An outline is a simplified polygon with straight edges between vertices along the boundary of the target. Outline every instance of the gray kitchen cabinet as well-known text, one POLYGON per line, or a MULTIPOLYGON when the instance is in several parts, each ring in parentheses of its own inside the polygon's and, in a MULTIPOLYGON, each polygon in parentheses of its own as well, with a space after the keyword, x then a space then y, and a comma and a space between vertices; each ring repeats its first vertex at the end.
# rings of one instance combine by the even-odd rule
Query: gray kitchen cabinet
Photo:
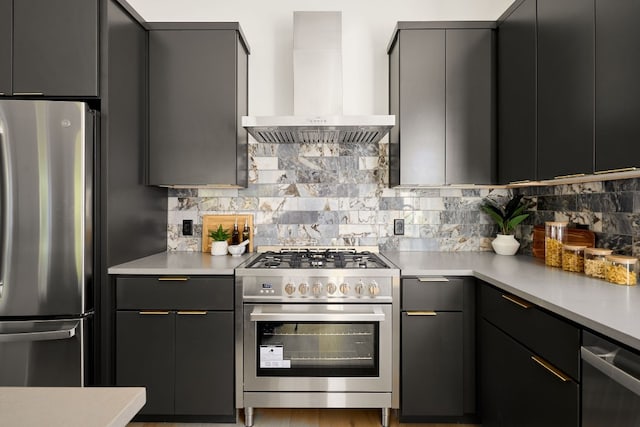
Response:
POLYGON ((175 318, 167 311, 123 311, 119 310, 116 315, 116 386, 144 386, 146 390, 146 403, 140 412, 141 415, 152 414, 174 414, 174 405, 173 380, 175 376, 174 354, 175 350, 175 318))
POLYGON ((237 23, 149 23, 149 156, 148 183, 152 185, 229 185, 246 187, 248 182, 247 132, 241 127, 241 116, 247 114, 248 57, 249 48, 237 23))
POLYGON ((483 426, 499 427, 526 426, 579 426, 580 390, 580 353, 581 331, 579 327, 539 308, 529 302, 480 282, 479 297, 479 375, 480 409, 483 426))
POLYGON ((16 0, 12 1, 2 0, 0 6, 1 20, 5 21, 2 30, 2 39, 0 43, 0 91, 8 95, 34 95, 76 97, 93 97, 99 95, 98 63, 99 49, 98 45, 99 29, 99 0, 16 0), (10 72, 8 81, 6 71, 10 72))
POLYGON ((12 41, 12 14, 13 0, 0 0, 0 96, 4 95, 8 95, 12 93, 11 84, 11 63, 12 41))
POLYGON ((472 183, 485 184, 495 183, 495 117, 494 22, 398 22, 388 49, 389 59, 389 109, 396 117, 396 126, 391 130, 389 138, 390 185, 431 185, 472 183))
POLYGON ((640 74, 640 58, 637 54, 640 50, 640 28, 637 23, 640 16, 640 3, 633 0, 622 0, 614 2, 603 0, 596 0, 595 5, 595 134, 595 170, 599 171, 640 166, 640 120, 640 82, 638 78, 640 74))
POLYGON ((594 0, 537 0, 537 139, 538 153, 537 164, 538 178, 545 179, 580 173, 592 173, 594 169, 593 131, 594 115, 594 0))
POLYGON ((537 126, 536 121, 536 0, 525 0, 506 12, 499 23, 497 30, 497 113, 498 117, 497 152, 498 182, 502 184, 518 181, 536 179, 537 126))
POLYGON ((400 390, 400 420, 406 422, 443 422, 474 421, 476 412, 475 379, 475 290, 473 278, 441 277, 423 277, 419 278, 403 278, 401 289, 401 367, 400 390))
POLYGON ((116 386, 145 386, 147 390, 147 403, 140 413, 139 419, 189 421, 235 422, 234 379, 234 335, 233 276, 168 277, 164 276, 118 276, 116 280, 116 386))

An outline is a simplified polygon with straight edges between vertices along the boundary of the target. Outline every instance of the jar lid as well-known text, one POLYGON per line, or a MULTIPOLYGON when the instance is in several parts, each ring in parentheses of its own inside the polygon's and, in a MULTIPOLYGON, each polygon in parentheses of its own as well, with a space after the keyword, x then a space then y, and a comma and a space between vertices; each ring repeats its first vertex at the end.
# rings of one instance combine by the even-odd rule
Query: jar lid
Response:
POLYGON ((573 251, 583 250, 586 249, 586 246, 582 245, 572 245, 564 244, 563 247, 563 249, 565 249, 573 251))
POLYGON ((549 226, 567 226, 568 224, 568 222, 562 221, 548 221, 544 223, 549 226))
POLYGON ((611 249, 601 248, 586 248, 584 252, 589 254, 596 255, 611 255, 613 251, 611 249))
POLYGON ((637 262, 637 258, 635 257, 620 255, 610 255, 606 256, 607 260, 621 264, 633 264, 637 262))

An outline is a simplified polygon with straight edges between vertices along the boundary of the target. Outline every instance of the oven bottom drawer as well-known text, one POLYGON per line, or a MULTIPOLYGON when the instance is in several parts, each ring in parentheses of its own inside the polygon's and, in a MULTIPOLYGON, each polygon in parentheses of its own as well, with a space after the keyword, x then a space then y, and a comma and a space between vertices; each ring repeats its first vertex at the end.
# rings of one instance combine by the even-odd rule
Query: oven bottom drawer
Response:
POLYGON ((391 393, 348 393, 326 392, 312 393, 290 392, 244 392, 244 407, 275 408, 388 408, 392 406, 391 401, 391 393))

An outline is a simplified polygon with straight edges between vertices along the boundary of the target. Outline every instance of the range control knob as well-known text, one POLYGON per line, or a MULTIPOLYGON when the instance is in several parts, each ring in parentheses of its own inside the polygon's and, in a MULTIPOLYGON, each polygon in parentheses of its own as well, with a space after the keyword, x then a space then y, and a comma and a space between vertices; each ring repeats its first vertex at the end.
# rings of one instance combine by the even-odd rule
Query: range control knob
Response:
POLYGON ((309 291, 309 286, 307 283, 303 282, 299 284, 298 290, 301 295, 306 295, 309 291))
POLYGON ((318 282, 319 283, 314 283, 311 290, 312 290, 312 294, 317 297, 322 293, 322 284, 318 282))
POLYGON ((285 286, 285 291, 288 295, 292 295, 295 291, 295 285, 292 283, 287 283, 285 286))
POLYGON ((326 287, 327 291, 328 294, 332 295, 336 292, 337 288, 337 287, 333 282, 329 282, 326 287))
POLYGON ((348 294, 350 290, 350 288, 349 284, 345 282, 346 283, 342 283, 339 288, 341 293, 344 295, 348 294))
POLYGON ((355 288, 356 294, 360 296, 365 292, 365 286, 362 280, 360 281, 359 281, 355 288))
POLYGON ((369 285, 369 294, 373 297, 377 296, 380 292, 380 289, 378 284, 374 281, 372 281, 369 285))

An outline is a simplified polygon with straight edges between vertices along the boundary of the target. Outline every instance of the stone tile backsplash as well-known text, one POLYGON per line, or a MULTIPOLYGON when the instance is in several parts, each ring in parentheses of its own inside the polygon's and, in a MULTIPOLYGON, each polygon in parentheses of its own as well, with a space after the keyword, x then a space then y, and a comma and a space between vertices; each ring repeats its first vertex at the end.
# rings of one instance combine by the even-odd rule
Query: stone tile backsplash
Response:
POLYGON ((439 188, 405 189, 387 189, 388 146, 383 144, 267 144, 254 142, 249 144, 250 164, 249 179, 250 183, 247 189, 170 189, 168 203, 168 250, 199 251, 201 246, 202 214, 254 214, 255 245, 281 244, 356 245, 377 245, 386 250, 474 251, 491 249, 490 242, 497 229, 479 209, 482 198, 489 193, 489 189, 439 188), (194 236, 181 236, 182 219, 194 220, 194 236), (393 220, 397 218, 405 219, 405 233, 402 237, 393 235, 393 220))
MULTIPOLYGON (((170 189, 168 201, 168 251, 199 251, 201 246, 202 214, 254 214, 255 244, 379 245, 383 250, 470 251, 491 251, 490 243, 498 229, 478 207, 491 189, 449 187, 437 188, 387 189, 388 144, 270 144, 250 142, 249 147, 250 162, 249 185, 247 189, 170 189), (182 219, 194 220, 194 236, 181 236, 182 219), (405 233, 402 237, 393 235, 393 220, 397 218, 405 219, 405 233)), ((531 254, 533 226, 549 220, 564 220, 587 227, 596 233, 596 246, 613 248, 618 253, 640 255, 640 178, 579 184, 521 188, 513 191, 534 199, 537 203, 530 216, 516 232, 516 236, 521 242, 521 253, 531 254)))
POLYGON ((533 224, 541 224, 547 221, 569 221, 571 226, 583 226, 593 231, 596 237, 596 246, 610 248, 620 254, 640 256, 640 178, 543 187, 529 187, 517 190, 524 195, 537 201, 537 205, 516 236, 521 240, 522 252, 531 254, 533 224))

